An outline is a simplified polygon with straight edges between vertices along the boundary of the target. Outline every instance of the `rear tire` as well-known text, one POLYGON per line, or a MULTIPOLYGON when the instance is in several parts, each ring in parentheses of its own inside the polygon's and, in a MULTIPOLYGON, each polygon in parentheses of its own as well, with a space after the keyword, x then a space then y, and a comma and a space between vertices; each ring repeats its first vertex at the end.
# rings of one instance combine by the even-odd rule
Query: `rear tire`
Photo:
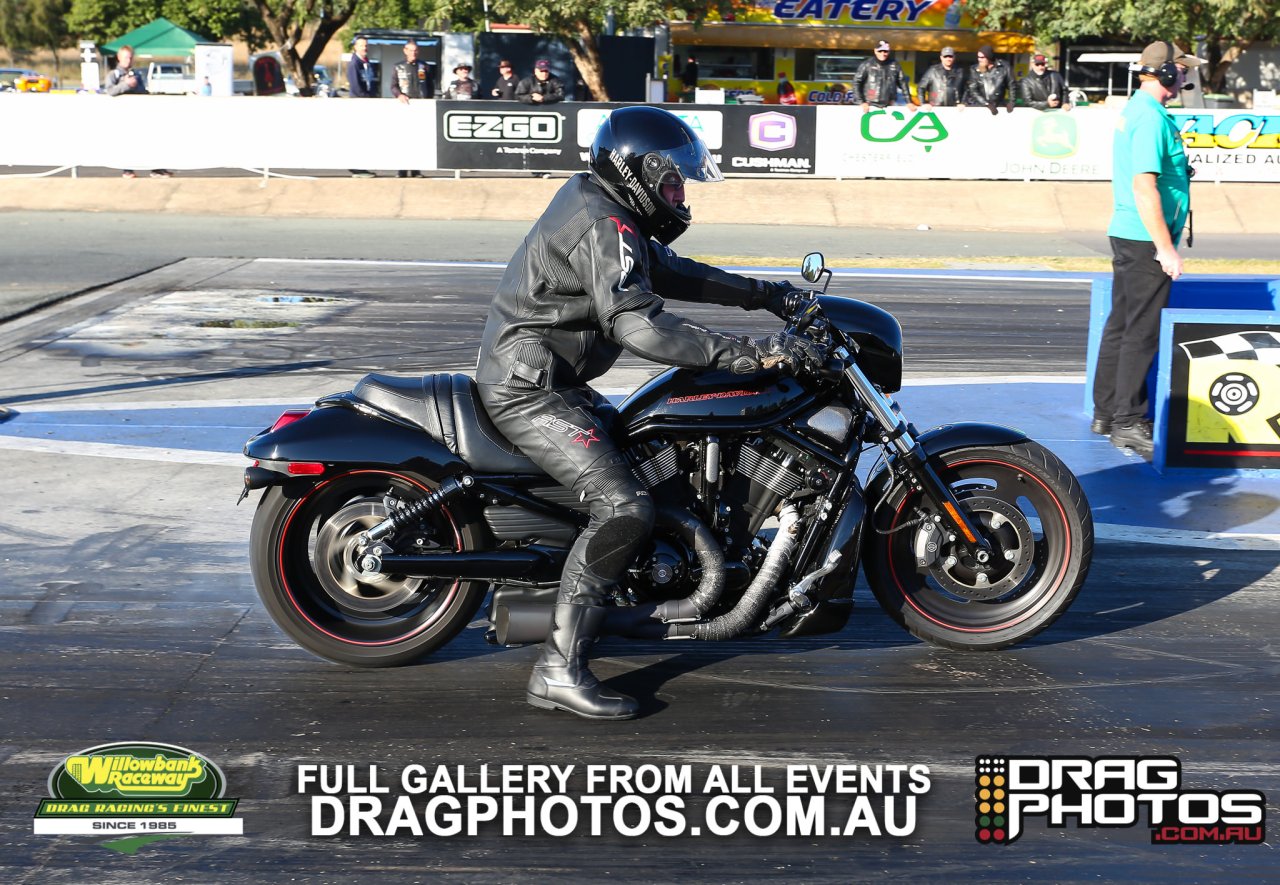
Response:
POLYGON ((913 635, 937 645, 963 650, 1004 648, 1026 640, 1047 627, 1068 608, 1084 583, 1091 561, 1093 537, 1092 513, 1078 481, 1063 463, 1045 447, 1031 441, 1013 445, 956 449, 934 457, 932 462, 971 520, 980 524, 994 544, 993 568, 975 568, 950 543, 919 526, 901 527, 913 519, 921 496, 899 486, 873 516, 865 535, 864 568, 869 585, 884 610, 913 635))
MULTIPOLYGON (((303 648, 331 661, 365 667, 398 666, 415 660, 447 644, 473 619, 487 592, 487 583, 445 579, 364 575, 353 562, 354 537, 386 515, 383 499, 388 494, 412 501, 434 490, 436 483, 407 471, 373 469, 350 471, 313 486, 298 497, 289 497, 279 486, 266 489, 258 505, 252 529, 251 568, 259 595, 275 623, 303 648)), ((478 531, 442 506, 426 522, 426 527, 406 527, 407 533, 429 535, 428 544, 457 552, 477 548, 478 531)))

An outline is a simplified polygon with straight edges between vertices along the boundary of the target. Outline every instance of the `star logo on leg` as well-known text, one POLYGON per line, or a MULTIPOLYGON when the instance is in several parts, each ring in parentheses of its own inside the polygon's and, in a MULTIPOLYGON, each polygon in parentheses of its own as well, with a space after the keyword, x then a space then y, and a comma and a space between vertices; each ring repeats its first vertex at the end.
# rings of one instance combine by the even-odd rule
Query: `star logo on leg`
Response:
POLYGON ((588 430, 579 432, 573 442, 582 444, 584 448, 589 449, 591 443, 600 441, 595 432, 595 427, 588 430))

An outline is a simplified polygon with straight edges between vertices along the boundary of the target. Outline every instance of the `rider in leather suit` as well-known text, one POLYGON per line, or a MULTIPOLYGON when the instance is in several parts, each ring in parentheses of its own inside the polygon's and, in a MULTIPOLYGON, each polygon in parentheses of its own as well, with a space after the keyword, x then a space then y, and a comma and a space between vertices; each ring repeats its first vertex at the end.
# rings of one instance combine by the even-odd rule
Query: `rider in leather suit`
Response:
POLYGON ((587 384, 610 368, 623 349, 656 362, 685 367, 717 367, 744 374, 777 364, 792 370, 815 367, 821 356, 806 339, 780 334, 754 342, 720 334, 665 311, 664 297, 789 313, 811 297, 787 283, 766 282, 732 274, 675 255, 667 245, 687 229, 692 216, 683 202, 684 180, 719 181, 720 173, 699 136, 676 116, 651 106, 616 109, 600 128, 590 150, 590 171, 574 176, 561 188, 511 259, 489 312, 476 373, 481 400, 497 427, 535 463, 590 505, 590 521, 567 556, 550 635, 528 685, 528 700, 537 707, 566 710, 592 718, 633 718, 639 707, 632 698, 605 690, 587 669, 586 658, 605 617, 603 605, 635 553, 646 542, 654 522, 654 505, 610 436, 611 406, 587 384))

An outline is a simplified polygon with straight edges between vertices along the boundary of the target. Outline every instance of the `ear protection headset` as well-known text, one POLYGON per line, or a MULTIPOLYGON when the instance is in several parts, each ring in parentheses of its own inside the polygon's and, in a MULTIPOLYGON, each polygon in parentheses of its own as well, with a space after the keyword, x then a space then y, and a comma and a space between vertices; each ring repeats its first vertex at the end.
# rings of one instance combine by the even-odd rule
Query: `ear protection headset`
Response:
POLYGON ((1177 82, 1180 72, 1174 61, 1175 50, 1172 44, 1163 40, 1168 61, 1155 68, 1140 63, 1130 64, 1129 69, 1134 72, 1153 75, 1162 86, 1167 89, 1173 89, 1177 82))

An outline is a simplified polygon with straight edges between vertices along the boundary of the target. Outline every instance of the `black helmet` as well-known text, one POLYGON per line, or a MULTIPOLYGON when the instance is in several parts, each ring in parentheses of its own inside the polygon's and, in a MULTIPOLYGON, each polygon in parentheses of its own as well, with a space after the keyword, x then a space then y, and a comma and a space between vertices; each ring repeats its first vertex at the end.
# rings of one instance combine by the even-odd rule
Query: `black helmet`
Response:
POLYGON ((614 110, 600 127, 591 146, 589 166, 596 177, 615 199, 632 210, 648 235, 665 244, 671 243, 687 229, 691 221, 691 211, 684 204, 672 205, 661 197, 660 184, 674 180, 721 181, 723 177, 702 140, 692 128, 672 113, 651 106, 632 106, 614 110))

